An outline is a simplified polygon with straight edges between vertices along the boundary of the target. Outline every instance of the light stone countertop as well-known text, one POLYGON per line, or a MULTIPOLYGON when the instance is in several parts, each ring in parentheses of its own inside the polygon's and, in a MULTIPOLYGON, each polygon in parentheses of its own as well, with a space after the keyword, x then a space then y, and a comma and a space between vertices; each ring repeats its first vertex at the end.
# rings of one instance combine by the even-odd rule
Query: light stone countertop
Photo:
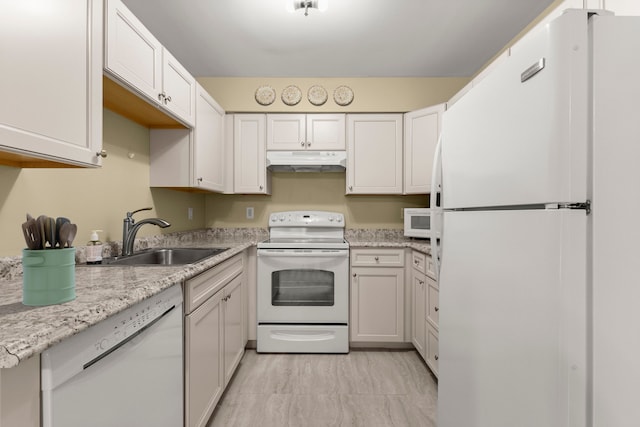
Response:
MULTIPOLYGON (((22 361, 40 353, 55 344, 137 303, 198 274, 243 251, 268 237, 266 229, 212 229, 156 236, 136 242, 136 251, 151 247, 229 247, 227 251, 194 264, 175 266, 84 266, 84 248, 78 247, 76 272, 76 298, 68 303, 38 307, 22 305, 22 285, 21 264, 14 259, 2 259, 0 263, 0 327, 0 368, 10 368, 16 366, 22 361)), ((347 229, 344 235, 352 248, 396 247, 416 249, 430 256, 432 248, 427 240, 406 239, 399 230, 347 229)), ((105 249, 117 253, 118 246, 105 249)))

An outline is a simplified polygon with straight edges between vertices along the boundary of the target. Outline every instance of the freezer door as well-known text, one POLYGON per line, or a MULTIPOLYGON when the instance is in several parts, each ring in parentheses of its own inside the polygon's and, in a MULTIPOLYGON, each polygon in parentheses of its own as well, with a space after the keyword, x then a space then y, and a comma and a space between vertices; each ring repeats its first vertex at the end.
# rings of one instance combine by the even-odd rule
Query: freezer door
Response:
POLYGON ((640 381, 640 289, 638 277, 638 263, 640 259, 639 193, 640 175, 640 81, 640 17, 596 17, 593 24, 594 54, 594 159, 593 168, 594 182, 593 193, 594 209, 592 217, 593 225, 593 313, 594 427, 632 427, 640 424, 640 406, 638 396, 640 381))
POLYGON ((442 138, 443 208, 456 208, 519 205, 553 202, 573 202, 586 200, 587 124, 587 104, 588 40, 586 11, 575 10, 560 17, 523 42, 518 49, 444 113, 442 138))
POLYGON ((582 211, 556 210, 531 210, 527 211, 445 212, 439 302, 439 372, 438 427, 566 427, 585 427, 586 423, 587 385, 586 326, 587 295, 586 276, 586 214, 582 211))

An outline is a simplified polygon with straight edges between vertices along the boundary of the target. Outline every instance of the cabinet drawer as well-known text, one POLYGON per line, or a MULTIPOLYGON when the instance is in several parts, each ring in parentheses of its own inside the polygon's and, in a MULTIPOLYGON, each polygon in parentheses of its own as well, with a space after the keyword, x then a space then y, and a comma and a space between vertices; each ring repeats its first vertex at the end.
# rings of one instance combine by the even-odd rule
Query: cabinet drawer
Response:
POLYGON ((384 267, 404 267, 404 249, 351 249, 351 267, 373 267, 377 266, 384 267))
POLYGON ((416 251, 412 251, 412 264, 413 268, 425 274, 427 273, 426 267, 427 261, 427 255, 421 252, 416 251))
POLYGON ((431 324, 434 328, 438 329, 439 321, 439 290, 434 280, 428 277, 427 276, 426 281, 428 288, 428 294, 427 298, 428 302, 427 313, 427 319, 431 324))
POLYGON ((242 255, 238 254, 232 258, 223 262, 216 266, 185 282, 185 295, 184 299, 185 309, 185 315, 193 311, 235 277, 242 273, 243 268, 242 255))

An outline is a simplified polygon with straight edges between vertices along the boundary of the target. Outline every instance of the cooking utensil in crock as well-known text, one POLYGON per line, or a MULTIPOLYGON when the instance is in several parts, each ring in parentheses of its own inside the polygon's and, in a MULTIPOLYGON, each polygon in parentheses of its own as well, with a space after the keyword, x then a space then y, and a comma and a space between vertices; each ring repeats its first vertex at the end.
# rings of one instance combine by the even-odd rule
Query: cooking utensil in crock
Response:
POLYGON ((67 222, 62 225, 60 231, 60 241, 59 243, 61 248, 65 247, 72 247, 72 243, 76 235, 77 231, 77 224, 72 224, 67 222))
POLYGON ((31 218, 22 224, 22 228, 25 239, 27 246, 27 248, 32 250, 41 249, 42 246, 40 232, 38 225, 35 219, 31 218))
POLYGON ((58 217, 56 220, 56 241, 61 249, 64 245, 64 241, 63 243, 60 236, 60 230, 63 224, 66 223, 70 223, 69 219, 65 217, 58 217))

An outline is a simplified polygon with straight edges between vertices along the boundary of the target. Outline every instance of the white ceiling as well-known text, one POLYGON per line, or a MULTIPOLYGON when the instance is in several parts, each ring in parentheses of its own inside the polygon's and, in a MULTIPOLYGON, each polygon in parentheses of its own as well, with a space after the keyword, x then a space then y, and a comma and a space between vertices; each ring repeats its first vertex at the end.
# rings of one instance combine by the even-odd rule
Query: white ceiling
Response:
POLYGON ((295 13, 286 12, 285 0, 122 0, 172 54, 195 76, 232 77, 470 77, 553 1, 549 0, 328 0, 328 11, 311 10, 306 18, 301 10, 295 13))

